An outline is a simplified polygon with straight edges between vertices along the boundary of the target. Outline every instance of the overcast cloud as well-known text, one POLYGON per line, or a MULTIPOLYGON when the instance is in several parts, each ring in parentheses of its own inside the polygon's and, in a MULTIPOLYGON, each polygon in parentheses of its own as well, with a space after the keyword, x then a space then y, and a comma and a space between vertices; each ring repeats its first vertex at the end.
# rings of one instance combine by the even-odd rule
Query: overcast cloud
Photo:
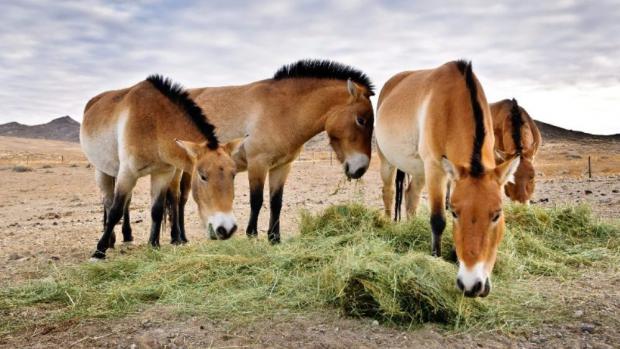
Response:
POLYGON ((620 133, 620 3, 616 1, 544 1, 528 4, 524 1, 411 1, 268 1, 118 1, 22 1, 0 3, 0 122, 17 121, 30 124, 43 122, 67 114, 80 121, 83 107, 89 98, 105 90, 127 87, 155 72, 170 76, 187 87, 239 84, 270 77, 281 65, 303 58, 328 58, 356 66, 370 75, 379 88, 391 75, 403 70, 429 68, 457 58, 471 59, 490 101, 514 96, 535 118, 565 127, 597 133, 620 133))

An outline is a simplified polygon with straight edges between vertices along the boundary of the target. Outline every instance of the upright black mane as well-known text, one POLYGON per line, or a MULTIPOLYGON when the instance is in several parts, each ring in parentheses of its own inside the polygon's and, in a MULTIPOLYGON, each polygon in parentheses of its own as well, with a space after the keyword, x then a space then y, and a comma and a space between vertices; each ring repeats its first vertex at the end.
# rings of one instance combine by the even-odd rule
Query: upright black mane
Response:
POLYGON ((516 154, 519 155, 521 154, 523 149, 522 145, 521 134, 521 129, 524 123, 521 115, 521 111, 516 99, 511 99, 512 105, 510 112, 511 121, 512 127, 512 138, 516 148, 516 154))
POLYGON ((471 176, 476 177, 482 176, 485 170, 481 160, 481 153, 485 135, 485 131, 483 113, 482 109, 477 97, 477 86, 473 74, 471 61, 460 60, 455 62, 460 72, 464 75, 467 88, 469 92, 475 124, 475 129, 473 150, 470 162, 470 172, 471 176))
POLYGON ((333 61, 325 60, 306 59, 298 61, 294 63, 282 66, 274 75, 272 79, 279 80, 293 78, 309 78, 345 80, 349 79, 365 87, 371 96, 374 95, 374 86, 370 79, 366 74, 359 70, 347 65, 333 61))
POLYGON ((162 75, 155 74, 149 76, 146 80, 148 81, 172 102, 176 104, 184 110, 185 114, 205 137, 207 141, 208 148, 214 150, 218 148, 219 142, 215 134, 215 127, 209 123, 201 108, 191 99, 188 92, 181 85, 174 83, 171 79, 163 77, 162 75))

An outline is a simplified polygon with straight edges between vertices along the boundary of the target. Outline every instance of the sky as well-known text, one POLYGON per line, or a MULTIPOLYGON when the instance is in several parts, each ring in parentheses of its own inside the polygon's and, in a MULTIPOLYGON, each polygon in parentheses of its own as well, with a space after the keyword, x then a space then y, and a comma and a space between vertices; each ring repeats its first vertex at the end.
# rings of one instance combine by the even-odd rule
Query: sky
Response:
POLYGON ((470 60, 490 102, 513 97, 536 119, 567 128, 602 134, 620 133, 620 0, 491 1, 377 1, 355 0, 323 1, 188 1, 164 1, 146 0, 124 1, 0 0, 0 123, 15 121, 28 124, 42 123, 67 114, 80 122, 84 105, 90 98, 103 91, 131 86, 152 73, 161 73, 188 87, 232 85, 268 78, 282 65, 304 58, 330 59, 354 66, 367 73, 379 89, 388 78, 403 70, 432 68, 461 57, 470 60))

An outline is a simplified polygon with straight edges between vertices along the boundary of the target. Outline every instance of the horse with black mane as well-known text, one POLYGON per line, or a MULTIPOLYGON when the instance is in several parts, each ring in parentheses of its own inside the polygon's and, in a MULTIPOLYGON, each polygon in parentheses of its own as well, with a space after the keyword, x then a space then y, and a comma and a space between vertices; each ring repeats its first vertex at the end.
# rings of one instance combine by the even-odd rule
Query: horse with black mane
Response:
MULTIPOLYGON (((322 131, 326 131, 337 158, 342 164, 346 177, 358 179, 366 172, 370 162, 374 114, 370 98, 373 94, 374 87, 367 75, 360 71, 344 64, 326 60, 302 60, 279 68, 272 78, 238 86, 196 88, 190 90, 190 95, 205 111, 216 128, 217 136, 226 142, 243 136, 243 140, 233 155, 239 171, 248 170, 251 212, 246 232, 249 237, 256 237, 258 232, 257 222, 263 199, 264 185, 268 175, 271 213, 268 230, 268 240, 273 243, 280 243, 280 215, 283 198, 283 189, 292 164, 302 149, 303 144, 322 131)), ((176 202, 169 201, 183 213, 191 179, 190 173, 184 173, 181 183, 180 200, 176 202)), ((186 236, 181 225, 182 237, 186 236)))
POLYGON ((441 256, 441 237, 446 225, 444 203, 448 181, 452 182, 452 192, 449 199, 449 207, 454 220, 453 238, 459 265, 456 285, 467 297, 487 296, 491 289, 490 276, 495 263, 498 246, 503 236, 505 225, 502 209, 501 189, 517 168, 519 161, 518 156, 496 167, 493 150, 494 139, 492 118, 483 89, 473 72, 471 63, 463 61, 448 62, 435 69, 402 72, 391 78, 384 86, 379 96, 377 118, 376 135, 381 163, 381 174, 383 182, 383 197, 386 213, 391 216, 390 209, 394 193, 393 188, 396 167, 404 172, 399 176, 402 182, 405 172, 411 176, 411 182, 406 193, 409 197, 408 213, 414 215, 423 186, 427 188, 431 215, 430 222, 432 230, 432 255, 441 256))
MULTIPOLYGON (((154 75, 131 87, 102 93, 91 99, 86 106, 80 132, 80 142, 86 156, 96 169, 96 181, 103 194, 104 212, 104 232, 92 257, 95 261, 105 258, 107 249, 114 246, 115 240, 113 230, 127 206, 129 198, 138 178, 151 175, 152 223, 149 244, 158 247, 161 225, 164 214, 166 193, 170 187, 178 187, 182 172, 191 173, 195 179, 191 185, 201 218, 205 227, 209 224, 215 225, 214 229, 227 238, 235 232, 236 226, 232 205, 234 195, 233 178, 236 172, 236 166, 230 155, 236 142, 225 145, 221 144, 216 136, 214 127, 184 89, 159 75, 154 75)), ((180 232, 178 222, 178 213, 173 207, 172 216, 173 242, 180 242, 180 232)), ((131 229, 123 228, 124 242, 132 241, 131 229)))
POLYGON ((513 201, 529 204, 535 188, 535 175, 534 160, 542 141, 541 133, 533 120, 524 108, 523 109, 514 98, 500 101, 489 105, 493 118, 493 124, 495 136, 495 154, 497 163, 502 163, 519 155, 521 160, 512 180, 505 185, 505 194, 513 201))

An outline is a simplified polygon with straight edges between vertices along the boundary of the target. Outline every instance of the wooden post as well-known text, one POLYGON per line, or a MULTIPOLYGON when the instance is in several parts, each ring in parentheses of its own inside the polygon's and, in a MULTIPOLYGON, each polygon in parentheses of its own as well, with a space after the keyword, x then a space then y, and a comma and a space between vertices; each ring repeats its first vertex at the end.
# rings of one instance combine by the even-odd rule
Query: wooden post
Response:
POLYGON ((591 165, 591 156, 588 156, 588 175, 590 179, 592 178, 591 165))

